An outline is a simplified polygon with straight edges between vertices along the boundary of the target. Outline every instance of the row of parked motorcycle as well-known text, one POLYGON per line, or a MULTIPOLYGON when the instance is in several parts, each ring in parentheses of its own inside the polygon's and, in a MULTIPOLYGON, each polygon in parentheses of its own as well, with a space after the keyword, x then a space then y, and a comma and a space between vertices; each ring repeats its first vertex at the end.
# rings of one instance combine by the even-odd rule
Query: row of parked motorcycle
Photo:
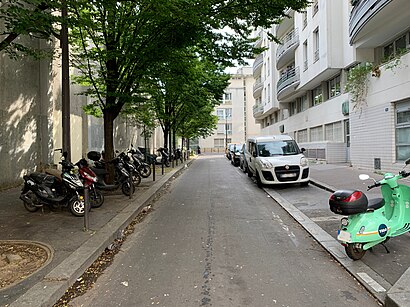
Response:
POLYGON ((23 177, 24 181, 24 185, 20 197, 24 204, 25 209, 31 212, 35 212, 44 206, 48 206, 53 209, 60 208, 68 208, 73 215, 79 217, 84 216, 85 208, 85 189, 88 189, 90 208, 99 208, 104 202, 104 196, 102 191, 114 191, 120 189, 124 195, 129 196, 135 192, 135 187, 139 185, 142 178, 148 178, 151 174, 151 164, 158 163, 162 163, 169 167, 169 155, 165 148, 158 148, 159 155, 148 154, 144 155, 139 148, 134 148, 131 144, 131 148, 126 152, 121 152, 116 151, 116 157, 110 161, 104 160, 101 153, 96 151, 91 151, 87 153, 87 158, 92 161, 92 166, 84 157, 74 164, 67 159, 68 154, 60 149, 57 149, 63 154, 60 162, 61 170, 53 169, 46 169, 44 173, 40 172, 34 172, 23 177), (113 183, 107 183, 108 170, 110 166, 114 168, 114 179, 113 183))

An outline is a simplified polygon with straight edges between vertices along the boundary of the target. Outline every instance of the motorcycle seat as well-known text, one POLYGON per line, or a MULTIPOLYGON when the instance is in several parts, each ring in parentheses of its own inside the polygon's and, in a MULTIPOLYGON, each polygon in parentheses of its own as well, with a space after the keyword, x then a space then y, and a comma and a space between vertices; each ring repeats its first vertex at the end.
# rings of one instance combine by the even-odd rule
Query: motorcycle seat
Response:
POLYGON ((368 200, 368 204, 367 211, 370 212, 371 212, 380 208, 384 206, 385 203, 383 198, 373 198, 368 200))
POLYGON ((62 181, 61 173, 62 172, 56 169, 45 169, 45 173, 52 176, 56 177, 59 181, 62 181))
POLYGON ((35 172, 31 174, 30 173, 30 178, 35 182, 38 184, 42 184, 50 186, 54 184, 55 180, 55 177, 44 173, 35 172))

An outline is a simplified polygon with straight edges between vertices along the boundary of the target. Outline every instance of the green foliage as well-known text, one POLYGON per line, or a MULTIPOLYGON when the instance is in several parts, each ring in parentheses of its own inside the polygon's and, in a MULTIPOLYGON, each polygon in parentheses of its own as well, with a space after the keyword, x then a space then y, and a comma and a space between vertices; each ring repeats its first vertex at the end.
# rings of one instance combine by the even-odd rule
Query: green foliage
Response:
POLYGON ((38 43, 34 39, 41 39, 50 40, 52 36, 58 37, 58 28, 61 24, 61 17, 58 13, 61 9, 61 2, 53 0, 3 0, 0 5, 0 21, 4 26, 0 32, 0 50, 8 54, 11 58, 16 59, 27 55, 37 59, 52 55, 52 50, 43 50, 37 47, 38 43), (24 40, 16 40, 18 36, 23 36, 24 40))
POLYGON ((350 69, 349 71, 346 85, 345 90, 349 92, 351 98, 351 102, 355 104, 353 108, 360 108, 366 104, 366 99, 368 87, 370 73, 374 66, 370 63, 361 63, 350 69))

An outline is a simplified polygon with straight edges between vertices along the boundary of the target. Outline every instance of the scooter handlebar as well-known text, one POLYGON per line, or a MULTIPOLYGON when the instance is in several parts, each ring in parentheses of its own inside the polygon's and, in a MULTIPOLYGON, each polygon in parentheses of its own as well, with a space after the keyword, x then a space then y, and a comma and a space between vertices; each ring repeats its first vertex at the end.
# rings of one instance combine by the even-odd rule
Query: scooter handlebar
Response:
POLYGON ((406 172, 403 170, 404 171, 400 171, 399 174, 404 178, 408 177, 409 175, 410 177, 410 172, 406 172))
POLYGON ((377 187, 381 186, 382 185, 378 182, 374 183, 376 184, 370 185, 369 184, 367 191, 369 191, 369 190, 374 188, 377 187))

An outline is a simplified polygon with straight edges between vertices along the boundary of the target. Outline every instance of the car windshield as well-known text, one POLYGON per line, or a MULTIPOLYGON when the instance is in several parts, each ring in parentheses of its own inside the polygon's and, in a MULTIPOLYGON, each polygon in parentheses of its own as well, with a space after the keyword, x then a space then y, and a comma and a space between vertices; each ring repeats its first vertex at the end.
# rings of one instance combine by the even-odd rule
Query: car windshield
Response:
POLYGON ((300 153, 300 151, 295 141, 293 140, 284 140, 284 141, 262 142, 257 144, 258 154, 261 157, 268 157, 282 155, 295 155, 300 153))

